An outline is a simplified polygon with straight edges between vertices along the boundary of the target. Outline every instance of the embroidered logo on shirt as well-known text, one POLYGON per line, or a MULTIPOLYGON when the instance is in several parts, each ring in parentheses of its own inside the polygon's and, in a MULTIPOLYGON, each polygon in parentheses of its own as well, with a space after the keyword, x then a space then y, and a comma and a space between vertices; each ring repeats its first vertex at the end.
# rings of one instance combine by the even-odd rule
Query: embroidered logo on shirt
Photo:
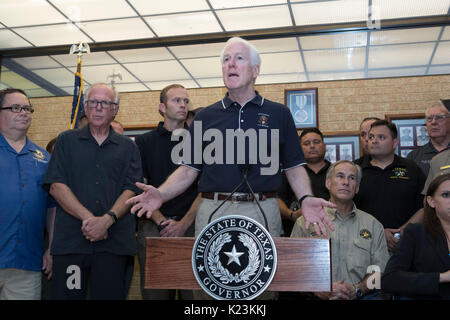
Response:
POLYGON ((405 168, 401 168, 397 167, 392 170, 392 176, 389 178, 396 179, 409 179, 409 177, 407 175, 407 170, 405 168))
POLYGON ((264 127, 268 127, 269 125, 269 116, 265 114, 259 113, 258 115, 258 119, 257 124, 264 127))
POLYGON ((370 231, 366 229, 362 229, 361 231, 360 229, 360 236, 365 239, 369 240, 372 239, 372 236, 370 231))
POLYGON ((36 149, 34 153, 33 153, 36 158, 40 160, 42 160, 46 157, 45 156, 40 150, 36 149))

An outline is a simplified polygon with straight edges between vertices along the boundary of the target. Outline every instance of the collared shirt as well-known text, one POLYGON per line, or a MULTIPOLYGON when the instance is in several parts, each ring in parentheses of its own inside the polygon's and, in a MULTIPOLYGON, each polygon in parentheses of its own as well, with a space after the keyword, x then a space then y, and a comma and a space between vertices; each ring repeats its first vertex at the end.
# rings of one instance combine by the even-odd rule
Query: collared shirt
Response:
POLYGON ((439 175, 450 173, 450 147, 444 150, 439 153, 431 160, 430 165, 430 170, 425 183, 422 193, 424 195, 426 195, 429 186, 432 181, 439 175))
POLYGON ((373 215, 379 221, 383 224, 384 228, 398 228, 410 219, 419 209, 423 207, 423 197, 421 194, 426 178, 421 169, 411 160, 399 157, 395 155, 392 163, 383 169, 372 165, 369 158, 365 158, 361 166, 363 170, 363 174, 358 194, 355 196, 354 201, 358 208, 373 215))
MULTIPOLYGON (((198 188, 200 192, 230 192, 241 183, 243 176, 242 172, 248 169, 248 181, 254 192, 276 191, 280 189, 282 183, 280 166, 286 170, 304 164, 304 157, 300 145, 295 125, 290 112, 285 106, 262 98, 256 91, 256 96, 242 107, 227 96, 223 99, 197 113, 193 122, 190 127, 191 141, 191 156, 188 163, 184 160, 183 164, 191 167, 201 172, 198 188), (253 137, 245 139, 245 146, 241 149, 235 139, 227 139, 227 135, 240 131, 253 137), (263 169, 268 169, 271 174, 263 174, 263 169), (239 165, 238 163, 251 163, 248 165, 239 165), (238 161, 238 156, 242 156, 242 161, 238 161)), ((244 183, 237 191, 242 192, 250 192, 244 183)))
POLYGON ((46 217, 46 208, 55 206, 50 197, 42 187, 42 183, 50 158, 49 153, 32 142, 27 137, 26 144, 18 154, 0 133, 0 180, 0 268, 13 268, 37 271, 42 270, 42 257, 44 250, 44 233, 46 217))
MULTIPOLYGON (((137 146, 130 138, 118 134, 110 127, 110 133, 103 143, 99 145, 87 126, 77 130, 69 130, 60 134, 57 140, 52 158, 44 182, 44 187, 49 188, 52 183, 62 183, 68 186, 77 199, 95 216, 102 216, 110 210, 120 195, 127 189, 139 194, 139 189, 135 185, 136 181, 142 181, 142 170, 139 151, 137 146)), ((108 238, 100 241, 91 243, 82 235, 81 228, 82 222, 68 213, 58 204, 56 214, 53 243, 51 250, 52 254, 90 254, 96 252, 106 252, 122 255, 135 254, 136 250, 136 222, 135 217, 130 212, 124 215, 108 229, 108 238)))
MULTIPOLYGON (((354 205, 351 213, 346 215, 342 215, 335 209, 329 208, 325 208, 328 217, 333 223, 335 230, 331 231, 327 226, 327 232, 331 241, 332 265, 332 281, 335 282, 343 279, 346 283, 357 284, 367 275, 369 266, 376 266, 380 268, 380 272, 383 272, 389 258, 383 225, 371 215, 359 209, 354 205)), ((316 237, 312 224, 306 231, 304 217, 300 217, 296 222, 292 232, 291 237, 316 237)))
MULTIPOLYGON (((144 176, 147 180, 148 184, 158 187, 167 179, 170 174, 178 168, 179 164, 173 162, 171 155, 173 149, 178 143, 178 141, 171 141, 172 132, 167 130, 164 126, 164 122, 159 122, 157 129, 136 137, 135 141, 140 151, 142 162, 144 176)), ((164 203, 159 210, 167 217, 176 217, 180 218, 184 216, 189 209, 197 194, 197 182, 194 182, 187 190, 180 195, 169 201, 164 203)), ((184 129, 188 129, 187 124, 184 129)))
MULTIPOLYGON (((430 167, 430 162, 433 157, 437 154, 439 153, 439 151, 435 149, 435 148, 430 140, 428 143, 412 151, 408 154, 406 158, 412 160, 421 168, 425 175, 429 175, 428 174, 430 167)), ((450 146, 450 142, 448 146, 449 148, 450 146)))
POLYGON ((327 200, 330 198, 329 194, 329 190, 326 188, 325 183, 327 170, 328 170, 331 164, 328 160, 325 160, 325 166, 323 167, 316 173, 311 169, 309 168, 307 164, 305 165, 304 166, 309 177, 310 178, 312 191, 314 196, 317 197, 327 200))

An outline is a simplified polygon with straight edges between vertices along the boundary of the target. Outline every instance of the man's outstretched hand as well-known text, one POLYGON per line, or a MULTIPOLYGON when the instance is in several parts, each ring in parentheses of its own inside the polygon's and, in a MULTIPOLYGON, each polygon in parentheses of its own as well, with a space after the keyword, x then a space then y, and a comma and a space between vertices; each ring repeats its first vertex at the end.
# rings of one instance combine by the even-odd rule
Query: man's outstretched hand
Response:
POLYGON ((305 219, 305 227, 307 231, 310 224, 313 224, 314 229, 317 235, 323 234, 326 238, 328 236, 326 230, 325 223, 334 232, 334 227, 327 215, 324 209, 326 207, 334 208, 337 206, 330 202, 320 198, 312 197, 307 197, 303 200, 301 208, 303 215, 305 219))
POLYGON ((154 211, 160 208, 163 202, 162 196, 158 189, 150 185, 147 185, 136 181, 136 186, 140 189, 144 191, 144 192, 137 196, 131 198, 126 201, 126 204, 132 205, 131 212, 132 214, 136 214, 138 217, 142 217, 144 215, 149 219, 154 211))

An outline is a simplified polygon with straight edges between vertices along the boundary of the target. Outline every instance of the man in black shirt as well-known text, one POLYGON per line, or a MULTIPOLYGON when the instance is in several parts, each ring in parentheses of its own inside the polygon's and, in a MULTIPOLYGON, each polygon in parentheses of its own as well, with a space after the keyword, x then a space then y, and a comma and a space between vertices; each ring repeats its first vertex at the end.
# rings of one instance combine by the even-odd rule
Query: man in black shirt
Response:
MULTIPOLYGON (((310 179, 312 191, 314 196, 327 200, 329 199, 329 192, 325 185, 326 173, 331 163, 325 159, 326 147, 323 141, 323 135, 319 129, 315 128, 310 128, 303 130, 300 136, 300 143, 307 164, 304 167, 310 179)), ((295 196, 284 178, 284 186, 288 191, 288 198, 283 200, 281 192, 278 200, 280 208, 280 212, 283 220, 284 235, 289 236, 294 223, 301 215, 301 211, 296 203, 295 196)))
POLYGON ((131 215, 125 201, 139 192, 135 185, 135 180, 142 181, 142 171, 139 151, 136 145, 127 137, 118 134, 111 128, 111 123, 118 111, 119 99, 113 88, 101 83, 92 86, 86 93, 85 109, 89 124, 81 129, 65 131, 58 137, 43 185, 58 202, 54 226, 54 235, 51 247, 53 258, 53 279, 52 294, 55 299, 85 299, 89 288, 91 299, 126 299, 125 280, 128 255, 136 255, 135 217, 131 215))
MULTIPOLYGON (((135 141, 140 150, 142 161, 144 178, 148 184, 158 187, 164 182, 171 173, 177 169, 178 164, 172 161, 172 150, 178 141, 171 141, 172 132, 179 128, 187 128, 185 122, 188 111, 189 98, 186 90, 182 85, 174 84, 166 87, 161 91, 160 97, 159 112, 164 118, 164 122, 160 122, 157 129, 136 137, 135 141)), ((147 300, 154 299, 175 299, 175 290, 158 290, 144 289, 146 237, 171 237, 194 236, 194 223, 196 208, 197 184, 193 183, 186 191, 175 198, 163 204, 159 210, 154 211, 149 220, 144 216, 138 219, 138 253, 141 269, 141 291, 143 299, 147 300)), ((181 291, 181 299, 193 299, 188 291, 181 291)))
POLYGON ((369 155, 368 148, 368 137, 371 126, 375 121, 380 120, 379 118, 375 117, 367 117, 362 120, 362 121, 360 125, 360 131, 359 136, 361 149, 363 153, 360 158, 356 159, 353 163, 360 165, 362 164, 365 158, 370 157, 369 155))
POLYGON ((355 199, 355 203, 358 208, 371 214, 382 223, 385 229, 385 234, 389 250, 393 251, 398 241, 394 234, 399 233, 413 215, 423 207, 423 198, 421 194, 426 178, 422 171, 413 161, 399 157, 394 153, 398 143, 397 130, 395 125, 384 120, 378 120, 373 123, 369 132, 368 150, 371 158, 366 157, 362 163, 363 175, 359 191, 355 199))

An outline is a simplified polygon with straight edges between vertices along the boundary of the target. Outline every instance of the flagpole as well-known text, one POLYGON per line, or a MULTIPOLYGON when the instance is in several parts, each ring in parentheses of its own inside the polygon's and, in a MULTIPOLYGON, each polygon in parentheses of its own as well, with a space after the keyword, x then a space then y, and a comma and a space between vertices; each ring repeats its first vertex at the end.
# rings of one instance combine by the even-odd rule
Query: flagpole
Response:
POLYGON ((90 49, 88 44, 80 42, 77 44, 72 45, 70 50, 70 54, 77 54, 77 70, 75 74, 74 93, 72 107, 71 120, 69 124, 69 129, 75 129, 77 126, 78 115, 81 109, 83 111, 83 90, 84 82, 81 74, 82 58, 83 53, 90 53, 90 49))

